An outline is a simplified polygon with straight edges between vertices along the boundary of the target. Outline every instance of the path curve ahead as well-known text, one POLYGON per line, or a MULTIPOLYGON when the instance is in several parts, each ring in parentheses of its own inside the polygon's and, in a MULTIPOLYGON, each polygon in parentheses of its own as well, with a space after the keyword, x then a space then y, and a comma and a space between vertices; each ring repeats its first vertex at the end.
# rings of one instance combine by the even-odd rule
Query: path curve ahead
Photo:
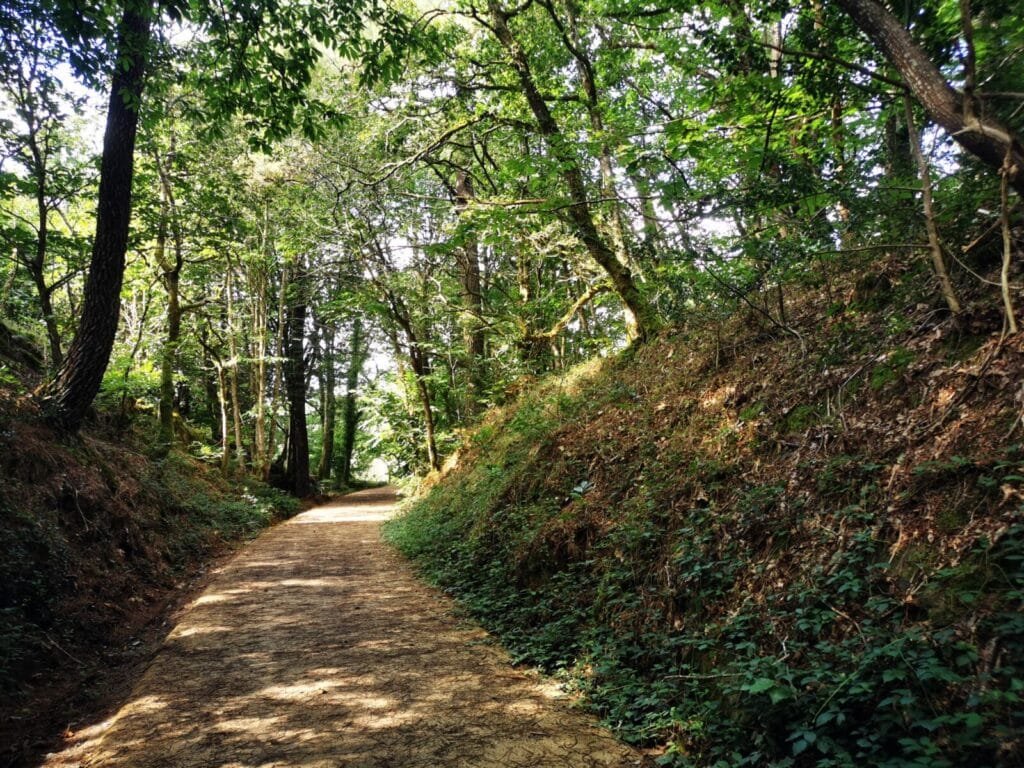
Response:
POLYGON ((379 523, 391 516, 395 500, 392 488, 360 492, 307 512, 265 533, 218 571, 208 588, 187 610, 136 687, 129 702, 92 739, 71 752, 52 756, 45 765, 122 768, 499 768, 623 768, 642 764, 640 756, 614 739, 535 676, 512 668, 503 654, 485 641, 486 634, 453 618, 451 601, 418 581, 406 563, 379 540, 379 523))

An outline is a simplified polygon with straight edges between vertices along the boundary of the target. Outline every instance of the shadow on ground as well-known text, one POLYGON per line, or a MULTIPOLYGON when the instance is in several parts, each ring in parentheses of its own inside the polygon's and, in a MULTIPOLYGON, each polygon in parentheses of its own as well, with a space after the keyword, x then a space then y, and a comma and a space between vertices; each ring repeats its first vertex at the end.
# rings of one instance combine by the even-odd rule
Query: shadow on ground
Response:
POLYGON ((111 720, 79 734, 80 742, 47 759, 45 767, 201 768, 342 767, 377 768, 466 766, 513 768, 640 765, 642 757, 617 741, 532 675, 513 669, 481 630, 462 625, 452 617, 448 601, 416 580, 404 562, 379 541, 379 523, 391 514, 394 497, 390 490, 375 489, 348 496, 341 503, 314 509, 265 534, 221 570, 206 592, 193 603, 135 689, 132 700, 111 720))

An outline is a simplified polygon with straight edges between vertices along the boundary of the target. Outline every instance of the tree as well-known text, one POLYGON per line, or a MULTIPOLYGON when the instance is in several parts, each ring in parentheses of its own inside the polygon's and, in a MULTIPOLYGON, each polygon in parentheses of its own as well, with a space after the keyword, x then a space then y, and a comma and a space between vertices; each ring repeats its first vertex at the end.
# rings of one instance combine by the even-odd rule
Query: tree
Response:
POLYGON ((59 367, 63 359, 61 337, 54 305, 54 294, 77 274, 77 269, 69 263, 63 277, 51 281, 53 232, 50 221, 64 204, 73 201, 87 183, 86 163, 75 162, 71 156, 73 151, 64 124, 71 114, 84 108, 84 100, 67 91, 54 73, 63 54, 51 19, 25 3, 14 2, 7 6, 0 20, 0 101, 9 107, 20 126, 16 127, 13 121, 5 126, 1 140, 5 155, 16 158, 28 174, 22 185, 32 198, 34 206, 34 245, 17 251, 18 261, 26 268, 35 289, 46 332, 51 368, 59 367))
MULTIPOLYGON (((230 63, 226 73, 207 63, 199 79, 217 120, 238 112, 250 115, 254 141, 266 145, 299 124, 311 134, 318 130, 314 112, 333 118, 335 113, 309 97, 307 90, 313 68, 324 46, 333 45, 348 53, 357 54, 366 10, 379 19, 389 15, 383 8, 322 3, 280 6, 270 0, 254 0, 240 12, 224 15, 217 4, 192 6, 170 0, 156 5, 150 0, 125 0, 118 20, 100 178, 95 238, 79 328, 62 366, 40 394, 50 422, 68 431, 76 431, 98 391, 116 335, 130 216, 134 150, 147 66, 152 60, 152 32, 164 10, 175 19, 190 13, 191 21, 210 37, 204 43, 230 63)), ((406 41, 406 31, 398 16, 381 25, 382 32, 364 48, 366 73, 372 74, 393 65, 387 51, 406 41)), ((74 20, 64 33, 88 45, 86 16, 71 4, 62 7, 65 17, 74 20)), ((80 49, 78 59, 88 55, 80 49)))
POLYGON ((344 485, 351 484, 353 477, 353 457, 360 415, 358 405, 358 391, 359 379, 367 358, 368 350, 367 339, 365 335, 362 316, 357 314, 353 320, 349 340, 348 362, 345 381, 345 392, 342 410, 342 437, 338 460, 338 480, 344 485))
POLYGON ((496 0, 488 0, 486 21, 478 17, 491 31, 501 44, 517 76, 523 93, 537 124, 561 170, 561 175, 569 195, 568 215, 573 224, 577 234, 591 256, 609 276, 614 290, 622 301, 627 313, 627 329, 632 338, 644 340, 656 330, 660 323, 653 309, 641 294, 627 265, 623 264, 598 231, 593 219, 582 172, 569 142, 563 134, 535 80, 529 61, 523 47, 513 33, 509 22, 520 12, 507 10, 496 0))
POLYGON ((321 398, 321 450, 316 471, 317 479, 328 480, 334 466, 334 454, 337 410, 336 387, 336 340, 337 330, 333 325, 317 319, 322 343, 319 382, 321 398))
MULTIPOLYGON (((845 11, 873 42, 890 63, 899 73, 931 119, 944 128, 954 140, 996 172, 1002 172, 1005 161, 1017 171, 1010 174, 1011 184, 1018 193, 1024 194, 1024 146, 1016 133, 980 110, 971 91, 959 93, 951 86, 925 52, 913 39, 910 34, 888 10, 875 0, 837 0, 837 4, 845 11)), ((974 74, 970 72, 967 83, 972 86, 974 74)))
POLYGON ((135 143, 154 13, 152 6, 136 6, 133 0, 127 0, 117 27, 116 65, 112 76, 100 171, 95 234, 81 317, 76 335, 55 377, 42 388, 41 396, 48 419, 58 427, 72 432, 77 430, 99 390, 112 350, 120 316, 120 293, 124 270, 130 218, 135 143))
POLYGON ((307 378, 305 344, 305 328, 308 309, 308 279, 304 259, 298 258, 290 268, 289 289, 287 303, 284 345, 285 356, 284 373, 289 415, 284 480, 288 490, 298 497, 308 496, 311 491, 309 457, 309 442, 306 409, 307 378))

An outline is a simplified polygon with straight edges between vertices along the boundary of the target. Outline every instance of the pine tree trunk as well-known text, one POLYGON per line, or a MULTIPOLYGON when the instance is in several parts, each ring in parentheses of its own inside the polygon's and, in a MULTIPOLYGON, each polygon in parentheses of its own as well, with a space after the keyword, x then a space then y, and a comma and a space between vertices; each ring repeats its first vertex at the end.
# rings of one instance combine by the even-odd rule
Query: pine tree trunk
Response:
POLYGON ((118 65, 113 73, 101 162, 95 237, 78 330, 64 359, 54 378, 42 388, 41 395, 47 419, 57 427, 69 432, 77 431, 99 390, 111 355, 120 317, 120 297, 129 232, 134 155, 140 104, 144 86, 144 71, 151 34, 149 8, 140 13, 129 3, 120 19, 116 61, 118 65))

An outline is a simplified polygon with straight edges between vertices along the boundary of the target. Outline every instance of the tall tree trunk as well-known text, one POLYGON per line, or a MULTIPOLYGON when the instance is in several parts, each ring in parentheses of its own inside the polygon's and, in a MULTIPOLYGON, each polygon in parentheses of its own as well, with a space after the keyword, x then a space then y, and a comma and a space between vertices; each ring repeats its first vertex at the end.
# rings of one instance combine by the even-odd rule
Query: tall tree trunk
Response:
POLYGON ((338 477, 344 485, 350 485, 352 480, 352 461, 359 420, 358 399, 357 393, 359 377, 366 359, 367 346, 364 339, 361 316, 356 316, 353 323, 350 345, 349 363, 346 374, 346 390, 342 410, 342 439, 340 449, 338 477))
POLYGON ((234 296, 234 284, 233 265, 229 263, 225 276, 227 335, 229 347, 230 361, 229 384, 230 382, 232 409, 232 422, 236 460, 240 467, 245 465, 239 385, 239 372, 240 362, 238 352, 238 346, 235 329, 234 296))
POLYGON ((895 16, 875 0, 837 0, 837 4, 849 15, 899 73, 931 119, 946 130, 956 142, 999 173, 1009 152, 1010 166, 1016 168, 1010 183, 1019 194, 1024 194, 1024 147, 1016 134, 996 121, 975 113, 968 97, 962 96, 949 84, 922 48, 917 44, 895 16))
POLYGON ((516 255, 517 284, 522 308, 519 321, 520 327, 520 337, 517 344, 520 360, 531 372, 538 373, 548 369, 550 364, 550 348, 534 315, 534 308, 531 306, 535 297, 534 275, 531 256, 525 248, 520 248, 516 255))
POLYGON ((507 53, 510 62, 519 79, 521 89, 552 154, 560 165, 562 179, 568 190, 571 204, 568 208, 568 214, 577 234, 590 255, 611 279, 613 288, 625 307, 627 335, 632 339, 643 341, 657 330, 660 325, 657 315, 640 292, 628 267, 622 263, 599 233, 593 219, 582 173, 571 143, 565 138, 534 80, 525 52, 510 30, 508 22, 512 15, 500 6, 499 0, 487 0, 491 29, 507 53))
POLYGON ((323 334, 324 347, 321 380, 322 441, 322 445, 317 470, 317 477, 322 480, 329 479, 334 462, 335 430, 337 405, 336 400, 335 342, 336 332, 335 327, 325 327, 323 334))
MULTIPOLYGON (((462 246, 457 253, 459 265, 461 294, 463 309, 461 326, 466 353, 471 394, 466 398, 469 413, 475 412, 485 389, 484 375, 485 334, 482 320, 483 302, 478 242, 475 233, 467 233, 462 246)), ((474 197, 472 180, 467 172, 461 170, 457 173, 455 185, 457 214, 463 218, 474 197)))
POLYGON ((282 361, 287 355, 285 347, 287 319, 288 294, 291 282, 291 271, 286 263, 281 270, 281 282, 278 294, 278 305, 277 330, 275 340, 275 346, 276 358, 274 364, 274 376, 271 394, 271 412, 267 438, 267 472, 269 473, 271 464, 274 460, 274 452, 275 446, 278 414, 280 410, 282 385, 284 377, 284 366, 282 361))
MULTIPOLYGON (((183 313, 180 302, 180 277, 184 262, 182 235, 176 213, 172 187, 168 176, 157 157, 157 166, 161 191, 160 219, 158 226, 156 249, 156 260, 162 271, 162 278, 167 294, 167 329, 161 357, 159 416, 160 428, 158 449, 163 453, 169 451, 173 443, 174 429, 174 400, 175 396, 174 373, 177 363, 183 313), (166 254, 167 237, 169 227, 173 233, 173 260, 168 260, 166 254)), ((174 151, 173 136, 170 150, 174 151)))
POLYGON ((174 425, 174 371, 176 367, 181 333, 182 313, 180 301, 180 261, 176 260, 178 266, 165 272, 163 277, 168 299, 167 310, 167 333, 161 358, 159 415, 160 423, 160 444, 169 449, 173 443, 174 425))
POLYGON ((310 478, 308 432, 306 417, 306 370, 304 350, 305 324, 307 313, 307 305, 304 290, 302 270, 303 266, 299 265, 288 299, 285 335, 285 353, 284 374, 289 414, 289 423, 285 472, 286 483, 293 494, 301 498, 311 493, 310 478))
MULTIPOLYGON (((416 373, 414 377, 417 392, 424 415, 424 438, 428 461, 431 470, 438 471, 441 467, 440 457, 436 445, 436 428, 433 413, 432 399, 424 376, 416 373)), ((417 363, 413 361, 412 366, 414 374, 419 367, 417 363)))
POLYGON ((220 410, 221 474, 228 475, 230 464, 230 441, 227 376, 222 361, 216 361, 217 369, 217 391, 220 410))
POLYGON ((123 278, 130 220, 134 154, 140 106, 144 85, 144 72, 151 35, 151 8, 138 9, 134 3, 127 3, 118 26, 117 63, 112 79, 100 171, 96 227, 89 272, 86 282, 83 308, 78 330, 64 359, 54 378, 43 387, 41 395, 48 420, 60 429, 76 432, 98 392, 112 352, 120 315, 120 292, 123 278))
POLYGON ((218 443, 222 440, 222 422, 219 416, 220 401, 218 383, 219 375, 215 377, 212 371, 219 369, 219 362, 215 358, 211 350, 207 328, 204 325, 200 327, 199 340, 203 350, 203 367, 205 372, 203 378, 203 384, 212 440, 218 443))
POLYGON ((253 298, 252 329, 253 345, 253 356, 255 363, 255 371, 253 375, 253 399, 255 404, 253 466, 255 474, 264 479, 269 468, 269 458, 267 452, 267 440, 265 418, 266 379, 267 283, 264 265, 262 263, 251 272, 250 281, 253 298))
POLYGON ((30 136, 30 149, 35 167, 36 185, 36 201, 38 224, 35 255, 28 263, 30 274, 37 292, 48 340, 51 368, 57 371, 63 360, 61 342, 52 303, 52 290, 46 283, 45 275, 48 247, 48 219, 49 209, 46 199, 46 161, 39 147, 34 132, 30 136))
MULTIPOLYGON (((48 253, 50 207, 47 201, 48 187, 48 165, 49 154, 40 143, 40 132, 44 130, 43 121, 37 113, 35 100, 27 90, 28 83, 23 81, 19 86, 21 106, 17 110, 27 127, 26 144, 31 158, 27 165, 35 183, 35 200, 37 216, 36 248, 34 254, 23 261, 36 289, 47 336, 51 371, 56 371, 62 363, 61 342, 52 306, 52 288, 47 286, 45 273, 48 253)), ((30 80, 34 78, 40 63, 37 59, 31 66, 30 80)), ((15 262, 19 258, 15 248, 15 262)))

